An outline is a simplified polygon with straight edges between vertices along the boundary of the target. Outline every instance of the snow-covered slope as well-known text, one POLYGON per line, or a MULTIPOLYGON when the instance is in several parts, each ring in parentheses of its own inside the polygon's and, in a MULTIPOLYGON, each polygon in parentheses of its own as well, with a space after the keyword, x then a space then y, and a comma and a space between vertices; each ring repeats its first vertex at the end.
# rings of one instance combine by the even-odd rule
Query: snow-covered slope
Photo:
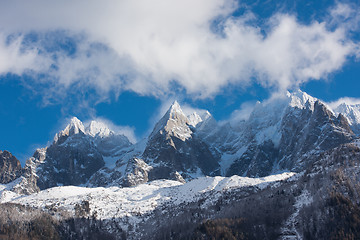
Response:
MULTIPOLYGON (((124 229, 133 229, 135 235, 136 234, 139 223, 147 220, 150 214, 156 209, 164 209, 165 212, 168 207, 175 208, 181 204, 195 202, 201 199, 211 202, 215 202, 224 192, 253 186, 259 189, 262 189, 271 184, 291 177, 295 174, 290 172, 277 175, 270 176, 263 178, 250 178, 235 176, 229 178, 223 177, 204 177, 196 179, 184 184, 177 181, 167 180, 158 180, 132 187, 124 188, 115 187, 105 188, 100 187, 96 188, 90 188, 71 186, 56 187, 47 189, 31 195, 21 195, 15 194, 9 191, 9 185, 0 185, 1 203, 7 202, 18 203, 24 205, 42 209, 54 213, 67 211, 72 216, 76 216, 77 212, 77 206, 81 206, 86 200, 89 204, 89 212, 85 216, 91 216, 98 220, 105 220, 116 219, 117 223, 124 229), (206 198, 211 194, 212 198, 206 198)), ((137 239, 135 236, 131 239, 137 239)))
POLYGON ((123 188, 117 186, 104 188, 102 187, 90 188, 75 186, 66 186, 50 188, 30 195, 16 194, 12 190, 17 183, 16 181, 0 186, 0 203, 3 203, 0 213, 6 221, 2 226, 31 226, 24 231, 38 231, 38 221, 23 220, 24 215, 31 213, 35 209, 45 215, 36 214, 34 218, 41 219, 40 223, 54 223, 54 229, 58 229, 63 239, 146 239, 192 239, 196 236, 212 239, 219 232, 206 232, 207 227, 223 229, 224 225, 234 230, 228 236, 244 236, 250 239, 307 239, 313 236, 320 240, 325 235, 327 239, 338 234, 357 232, 358 223, 354 217, 358 216, 359 207, 358 202, 359 191, 358 182, 360 175, 359 160, 360 152, 358 140, 326 151, 314 158, 314 164, 297 174, 291 172, 259 178, 251 178, 235 176, 229 177, 201 177, 185 183, 169 180, 158 180, 123 188), (340 223, 343 228, 331 230, 328 226, 339 226, 339 219, 345 216, 349 219, 340 223), (340 210, 341 216, 337 215, 340 210))

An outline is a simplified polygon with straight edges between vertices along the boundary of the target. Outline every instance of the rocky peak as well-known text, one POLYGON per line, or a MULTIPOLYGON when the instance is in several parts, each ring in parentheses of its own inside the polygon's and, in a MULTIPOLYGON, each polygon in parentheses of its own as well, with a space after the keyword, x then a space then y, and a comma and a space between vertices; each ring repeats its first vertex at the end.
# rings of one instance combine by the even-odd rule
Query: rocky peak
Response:
POLYGON ((319 100, 315 98, 300 90, 298 90, 291 93, 289 92, 287 92, 287 96, 289 99, 289 105, 292 107, 296 107, 302 109, 309 107, 313 112, 315 102, 319 100))
POLYGON ((184 124, 189 123, 189 121, 187 117, 182 110, 178 102, 176 101, 174 101, 165 115, 164 115, 163 119, 167 119, 167 123, 174 121, 179 124, 184 124))
POLYGON ((286 92, 286 94, 281 94, 275 95, 269 99, 263 102, 257 102, 254 108, 249 117, 249 121, 253 121, 255 119, 260 121, 264 120, 269 123, 269 117, 273 121, 271 122, 280 120, 283 115, 290 109, 298 108, 296 109, 309 109, 314 112, 314 108, 315 102, 319 100, 315 98, 300 90, 292 92, 286 92))
POLYGON ((22 168, 19 160, 9 152, 5 150, 6 151, 0 151, 0 183, 8 183, 14 180, 19 177, 22 173, 22 168))
POLYGON ((54 138, 54 142, 58 142, 59 139, 63 137, 67 137, 73 135, 83 133, 81 134, 85 134, 85 128, 83 124, 78 118, 74 117, 72 119, 71 117, 70 123, 67 125, 65 129, 56 134, 54 138))
MULTIPOLYGON (((274 131, 280 134, 280 124, 283 118, 290 113, 294 114, 299 112, 299 110, 307 109, 313 112, 315 104, 318 100, 312 97, 306 93, 301 91, 302 90, 298 90, 291 93, 287 92, 284 96, 284 94, 275 95, 271 98, 263 102, 257 102, 255 106, 248 119, 244 123, 247 127, 260 136, 259 131, 267 129, 267 134, 274 131), (272 128, 271 132, 269 128, 272 128)), ((240 126, 244 125, 239 123, 240 126)))
POLYGON ((183 112, 180 105, 176 99, 170 107, 168 111, 171 113, 175 113, 176 112, 184 114, 183 113, 183 112))
POLYGON ((149 171, 148 180, 163 179, 172 179, 181 180, 178 175, 181 174, 183 178, 188 179, 198 176, 216 174, 219 168, 218 160, 218 156, 213 156, 206 143, 198 136, 194 133, 195 129, 194 125, 198 125, 198 122, 202 120, 200 115, 196 113, 190 115, 190 120, 183 112, 179 104, 175 101, 157 124, 149 138, 142 157, 147 164, 155 167, 149 171))
POLYGON ((177 101, 173 101, 175 102, 173 103, 165 114, 155 126, 155 127, 149 138, 150 139, 154 138, 157 134, 174 136, 184 141, 189 138, 191 137, 192 132, 189 126, 191 123, 186 115, 185 115, 177 101))

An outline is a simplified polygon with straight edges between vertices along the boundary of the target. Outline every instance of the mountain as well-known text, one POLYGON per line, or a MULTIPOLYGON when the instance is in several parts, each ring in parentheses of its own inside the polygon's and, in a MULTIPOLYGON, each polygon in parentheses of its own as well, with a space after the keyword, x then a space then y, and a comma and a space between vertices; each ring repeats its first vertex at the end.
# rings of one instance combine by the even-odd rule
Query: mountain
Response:
MULTIPOLYGON (((127 149, 127 151, 116 163, 114 168, 105 167, 91 177, 89 181, 89 186, 114 186, 118 185, 127 186, 132 186, 154 180, 159 179, 167 179, 176 180, 182 182, 201 176, 214 176, 220 174, 219 170, 218 157, 213 155, 205 142, 194 133, 196 126, 203 121, 201 116, 195 112, 186 117, 179 104, 175 101, 164 115, 158 122, 149 136, 133 146, 127 149)), ((204 120, 208 117, 209 113, 205 111, 204 120)))
POLYGON ((52 145, 45 148, 36 150, 32 158, 28 162, 26 166, 32 165, 32 169, 37 176, 37 186, 41 189, 45 189, 50 187, 66 185, 76 185, 85 184, 94 173, 107 164, 113 164, 106 161, 109 156, 115 156, 118 151, 132 145, 128 139, 123 135, 116 134, 107 127, 104 123, 91 121, 89 125, 85 128, 82 122, 78 119, 74 117, 64 129, 55 135, 52 145))
POLYGON ((165 114, 155 125, 150 135, 136 143, 131 143, 127 137, 112 130, 103 121, 92 121, 84 125, 78 118, 72 118, 67 126, 55 136, 53 142, 48 146, 37 150, 22 169, 17 159, 6 151, 0 153, 0 159, 3 163, 0 188, 0 235, 12 234, 17 239, 46 234, 55 239, 275 239, 360 239, 360 184, 360 142, 357 127, 359 123, 359 106, 342 104, 333 109, 318 99, 299 90, 285 95, 275 95, 267 101, 257 103, 249 116, 243 116, 228 121, 218 122, 207 110, 185 114, 178 102, 174 102, 165 114))
POLYGON ((260 177, 286 170, 297 171, 303 170, 312 162, 308 160, 310 155, 315 155, 344 143, 350 142, 355 136, 351 129, 347 120, 342 114, 337 116, 325 104, 303 92, 299 90, 298 91, 274 97, 262 103, 258 102, 255 106, 248 119, 239 121, 218 124, 211 118, 199 124, 197 133, 208 145, 214 155, 221 154, 219 162, 222 175, 227 176, 238 175, 254 177, 260 177))
POLYGON ((33 165, 38 178, 37 185, 40 189, 64 185, 77 185, 84 184, 90 187, 103 186, 131 186, 159 179, 168 179, 182 182, 203 176, 229 176, 236 175, 252 177, 261 177, 285 171, 302 171, 312 164, 312 158, 327 150, 351 141, 356 136, 352 130, 354 125, 349 122, 347 115, 337 114, 325 104, 299 90, 295 92, 276 96, 262 103, 258 102, 247 120, 218 123, 208 111, 186 115, 176 100, 164 115, 155 125, 150 135, 137 143, 133 144, 124 135, 116 134, 103 122, 92 121, 85 127, 79 119, 73 118, 67 126, 55 136, 52 144, 46 148, 37 150, 29 164, 33 165))
POLYGON ((154 166, 149 173, 149 179, 151 180, 164 178, 169 179, 174 179, 179 173, 185 179, 191 179, 198 176, 214 176, 220 174, 219 170, 220 168, 217 157, 212 154, 205 142, 194 133, 197 124, 202 121, 201 117, 194 113, 190 115, 190 119, 184 114, 179 104, 175 101, 159 122, 155 126, 148 139, 146 147, 142 156, 145 162, 151 166, 154 166))
POLYGON ((225 143, 215 147, 222 148, 223 155, 222 160, 229 170, 224 170, 226 177, 235 174, 247 176, 265 176, 277 172, 285 170, 300 171, 306 168, 312 162, 305 162, 309 155, 319 154, 322 152, 352 140, 354 135, 349 126, 348 122, 344 119, 342 115, 337 116, 320 101, 299 90, 300 91, 271 99, 267 102, 262 103, 258 103, 255 107, 248 120, 235 124, 227 128, 234 129, 234 131, 225 131, 230 134, 223 137, 230 140, 225 143))
POLYGON ((128 186, 157 179, 174 179, 180 181, 186 181, 201 176, 212 176, 219 175, 226 176, 239 175, 253 177, 259 177, 284 171, 301 171, 313 163, 311 159, 323 152, 344 143, 350 142, 355 136, 349 123, 344 115, 335 113, 319 100, 299 90, 292 93, 276 96, 269 100, 262 103, 258 102, 247 120, 233 122, 217 123, 210 113, 206 111, 201 114, 193 113, 187 116, 182 110, 180 105, 175 101, 155 126, 149 137, 134 145, 133 150, 129 150, 127 155, 117 161, 117 166, 113 169, 103 169, 91 178, 91 186, 121 185, 128 186))
POLYGON ((359 238, 360 214, 359 200, 360 188, 358 182, 360 178, 360 144, 358 140, 325 151, 314 158, 312 166, 299 173, 286 173, 260 178, 252 178, 235 176, 229 177, 201 177, 185 183, 164 179, 141 184, 130 188, 110 187, 89 188, 76 186, 64 186, 51 188, 32 195, 17 195, 8 190, 9 184, 0 186, 1 197, 0 219, 11 220, 10 224, 0 221, 1 231, 11 231, 18 236, 38 233, 55 234, 64 239, 218 239, 222 236, 226 239, 343 239, 344 235, 350 235, 354 239, 359 238), (44 209, 39 214, 38 209, 44 209), (17 217, 21 211, 21 218, 17 217))

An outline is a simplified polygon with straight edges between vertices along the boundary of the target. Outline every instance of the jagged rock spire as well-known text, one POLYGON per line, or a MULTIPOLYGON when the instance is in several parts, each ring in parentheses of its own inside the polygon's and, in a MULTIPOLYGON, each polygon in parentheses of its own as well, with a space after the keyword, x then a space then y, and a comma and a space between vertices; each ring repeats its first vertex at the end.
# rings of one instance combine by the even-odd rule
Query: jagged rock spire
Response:
POLYGON ((163 135, 164 134, 168 134, 172 136, 174 136, 184 141, 186 139, 190 137, 192 132, 189 127, 190 123, 189 120, 182 110, 178 102, 174 101, 173 103, 165 114, 159 121, 155 126, 153 131, 148 139, 152 139, 155 135, 159 134, 163 135))
POLYGON ((61 137, 74 135, 75 134, 84 133, 85 135, 85 128, 83 124, 78 118, 74 117, 72 117, 69 124, 67 125, 65 129, 56 134, 54 138, 54 142, 57 142, 61 137))

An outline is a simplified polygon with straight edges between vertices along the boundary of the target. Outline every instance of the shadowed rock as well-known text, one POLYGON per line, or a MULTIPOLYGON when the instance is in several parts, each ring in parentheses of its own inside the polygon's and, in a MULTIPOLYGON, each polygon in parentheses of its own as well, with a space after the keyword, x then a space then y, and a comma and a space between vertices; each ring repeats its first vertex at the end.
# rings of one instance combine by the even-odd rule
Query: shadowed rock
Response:
POLYGON ((22 173, 22 169, 20 161, 14 156, 9 152, 5 150, 6 151, 0 151, 0 183, 8 183, 14 180, 19 177, 22 173))

